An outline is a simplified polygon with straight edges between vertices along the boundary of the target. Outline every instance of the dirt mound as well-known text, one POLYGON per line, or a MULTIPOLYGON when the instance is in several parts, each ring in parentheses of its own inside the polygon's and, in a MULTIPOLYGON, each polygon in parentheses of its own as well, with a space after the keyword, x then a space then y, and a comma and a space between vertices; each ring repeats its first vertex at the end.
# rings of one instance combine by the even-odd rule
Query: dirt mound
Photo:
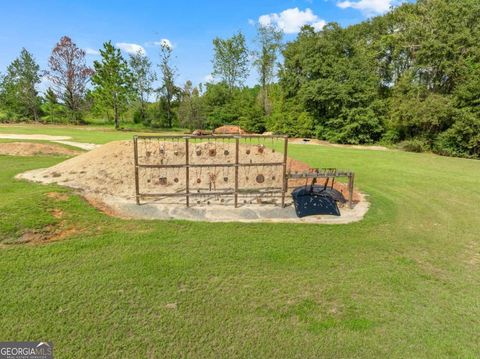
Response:
POLYGON ((196 129, 198 130, 193 131, 192 134, 194 136, 203 136, 212 135, 212 131, 206 130, 196 129))
MULTIPOLYGON (((43 183, 55 183, 82 190, 85 193, 99 196, 108 195, 131 200, 135 198, 135 186, 133 145, 132 141, 118 141, 109 143, 91 151, 65 161, 50 168, 30 171, 19 177, 43 183)), ((167 193, 184 192, 186 185, 186 174, 184 168, 161 169, 157 168, 140 168, 139 173, 140 189, 142 193, 167 193)), ((232 190, 234 186, 234 167, 207 167, 190 169, 189 187, 191 192, 210 190, 232 190)), ((185 147, 179 142, 164 142, 160 145, 156 142, 139 144, 139 163, 148 165, 161 164, 185 164, 185 147)), ((247 166, 239 168, 239 189, 282 188, 282 166, 247 166)), ((190 147, 189 156, 191 164, 201 164, 205 165, 222 163, 235 164, 235 143, 199 142, 190 147)), ((272 149, 261 145, 252 145, 240 144, 240 162, 255 163, 283 162, 283 154, 272 149)), ((286 171, 301 172, 310 169, 307 164, 288 158, 286 171)), ((346 185, 336 182, 334 187, 347 195, 346 185)), ((306 184, 303 179, 289 182, 290 187, 306 184)), ((175 201, 184 199, 176 197, 175 201)))
MULTIPOLYGON (((79 190, 92 205, 110 215, 126 218, 159 219, 180 219, 214 221, 271 222, 347 223, 360 220, 368 209, 368 204, 360 193, 354 193, 355 207, 351 210, 346 207, 341 207, 342 217, 317 216, 300 219, 296 216, 291 197, 287 195, 285 208, 279 208, 279 197, 270 196, 268 190, 282 188, 283 166, 243 166, 238 168, 239 208, 233 208, 233 196, 204 195, 192 197, 189 209, 185 205, 184 195, 170 197, 164 196, 161 201, 142 200, 142 207, 135 204, 135 173, 133 147, 133 141, 120 141, 109 143, 91 151, 69 159, 50 168, 33 170, 17 175, 18 178, 44 183, 55 183, 79 190), (258 189, 262 193, 257 192, 252 196, 252 189, 258 189)), ((189 148, 189 164, 202 164, 202 167, 190 167, 188 184, 191 192, 205 193, 209 190, 231 193, 235 185, 235 142, 229 141, 222 142, 214 140, 199 139, 191 142, 189 148), (231 168, 222 164, 232 164, 231 168)), ((160 168, 147 167, 156 164, 183 165, 186 159, 185 144, 181 142, 146 140, 138 144, 139 163, 147 166, 139 169, 140 193, 184 193, 186 185, 186 170, 182 167, 160 168)), ((244 143, 239 146, 240 164, 283 162, 283 154, 263 145, 253 145, 244 143)), ((287 171, 298 172, 309 171, 309 165, 289 158, 287 164, 287 171)), ((289 185, 289 193, 294 187, 306 185, 305 180, 290 180, 289 185)), ((335 181, 335 188, 347 195, 346 185, 335 181)), ((47 197, 60 200, 61 193, 48 193, 47 197)), ((62 213, 58 211, 51 215, 61 217, 62 213)), ((32 238, 24 238, 28 241, 34 241, 36 234, 32 238)))
POLYGON ((56 183, 73 188, 80 189, 86 193, 117 195, 121 197, 130 198, 134 195, 134 176, 133 145, 130 140, 110 143, 76 157, 67 160, 49 168, 28 172, 24 178, 45 183, 56 183))
MULTIPOLYGON (((28 172, 25 178, 46 183, 56 183, 83 190, 88 193, 110 195, 130 199, 135 198, 135 187, 133 145, 132 141, 117 141, 108 144, 49 168, 28 172)), ((140 168, 139 173, 140 190, 145 193, 171 193, 184 191, 186 184, 186 174, 184 168, 161 169, 157 168, 140 168)), ((189 186, 191 191, 232 189, 234 185, 234 167, 213 167, 191 168, 189 186)), ((161 164, 185 164, 185 147, 176 142, 164 142, 159 146, 157 142, 139 144, 139 163, 148 165, 161 164)), ((207 165, 220 163, 235 164, 235 143, 198 142, 190 148, 190 163, 207 165)), ((247 166, 239 169, 239 188, 281 187, 282 179, 282 166, 247 166)), ((252 163, 275 162, 282 162, 283 154, 261 145, 245 145, 240 145, 241 160, 252 163)), ((289 159, 287 166, 299 170, 308 169, 308 165, 289 159)))
POLYGON ((246 134, 248 133, 239 126, 233 125, 225 125, 215 129, 214 132, 216 134, 235 135, 242 134, 246 134))
POLYGON ((59 145, 38 143, 20 142, 8 142, 6 143, 0 143, 0 155, 24 156, 47 155, 76 155, 82 152, 63 147, 59 145))

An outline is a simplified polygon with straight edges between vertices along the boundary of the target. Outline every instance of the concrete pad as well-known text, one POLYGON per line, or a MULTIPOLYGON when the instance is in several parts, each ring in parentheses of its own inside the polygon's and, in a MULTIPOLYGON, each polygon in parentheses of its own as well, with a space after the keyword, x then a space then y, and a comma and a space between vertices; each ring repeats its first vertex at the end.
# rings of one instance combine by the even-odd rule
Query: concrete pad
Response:
MULTIPOLYGON (((135 201, 112 196, 103 196, 95 197, 90 203, 102 203, 101 209, 108 208, 107 213, 123 218, 155 220, 179 219, 182 220, 216 222, 237 222, 254 223, 259 222, 282 223, 344 224, 360 221, 364 216, 368 210, 369 204, 363 195, 361 201, 355 205, 353 209, 346 207, 340 208, 341 216, 322 215, 297 218, 294 207, 290 204, 284 208, 273 205, 266 205, 252 204, 244 205, 238 208, 226 205, 193 206, 177 205, 157 203, 148 203, 136 205, 135 201)), ((83 194, 88 198, 93 196, 83 194)))

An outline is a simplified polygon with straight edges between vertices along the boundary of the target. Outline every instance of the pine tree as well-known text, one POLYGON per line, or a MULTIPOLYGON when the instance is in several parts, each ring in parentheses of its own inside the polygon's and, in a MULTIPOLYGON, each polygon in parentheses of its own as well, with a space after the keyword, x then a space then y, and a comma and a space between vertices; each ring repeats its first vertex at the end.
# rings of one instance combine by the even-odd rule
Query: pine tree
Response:
POLYGON ((181 90, 175 85, 176 69, 171 65, 172 49, 168 44, 164 43, 161 46, 160 62, 159 66, 161 71, 161 76, 162 84, 158 91, 159 93, 160 112, 165 116, 165 127, 172 128, 175 116, 174 107, 179 94, 181 90))
POLYGON ((55 92, 52 88, 49 87, 46 91, 45 94, 46 106, 48 110, 50 118, 51 121, 55 121, 56 108, 58 105, 58 99, 55 92))
POLYGON ((254 52, 256 58, 255 59, 254 64, 258 71, 261 89, 260 96, 264 114, 269 115, 271 111, 268 96, 268 88, 275 76, 275 66, 281 46, 281 41, 283 36, 283 32, 271 25, 267 26, 258 26, 257 31, 257 39, 259 49, 254 52))
POLYGON ((115 127, 117 130, 119 127, 119 117, 124 112, 133 93, 132 80, 132 75, 127 63, 121 54, 120 50, 114 47, 110 41, 103 44, 104 48, 99 50, 103 60, 94 62, 95 75, 91 78, 94 88, 93 95, 96 107, 101 106, 104 108, 113 110, 115 127))
POLYGON ((19 57, 14 60, 9 66, 1 84, 2 100, 4 106, 18 117, 24 119, 28 119, 39 120, 39 113, 40 99, 36 88, 40 81, 40 68, 31 54, 23 47, 19 57))
POLYGON ((136 99, 138 102, 140 110, 140 117, 142 121, 145 121, 148 100, 153 91, 153 82, 157 80, 156 73, 152 70, 152 66, 151 62, 143 52, 139 51, 135 54, 130 56, 129 63, 133 77, 133 81, 132 85, 135 93, 136 99))

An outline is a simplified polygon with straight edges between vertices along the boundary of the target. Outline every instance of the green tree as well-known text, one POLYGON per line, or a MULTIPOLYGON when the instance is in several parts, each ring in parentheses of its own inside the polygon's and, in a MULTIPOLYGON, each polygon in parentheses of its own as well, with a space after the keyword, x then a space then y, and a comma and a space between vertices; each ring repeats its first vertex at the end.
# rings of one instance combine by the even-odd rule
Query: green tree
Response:
POLYGON ((130 55, 129 63, 133 77, 133 81, 132 84, 139 107, 139 116, 141 121, 145 122, 147 114, 147 104, 153 91, 153 82, 157 80, 156 74, 152 69, 152 65, 149 59, 142 51, 138 51, 136 54, 130 55))
POLYGON ((121 114, 126 110, 128 103, 132 96, 133 91, 132 86, 132 75, 127 63, 121 54, 120 50, 116 48, 109 41, 103 44, 103 49, 100 49, 101 61, 95 61, 94 64, 95 73, 91 80, 94 86, 93 96, 96 107, 113 110, 115 128, 119 129, 119 119, 121 114))
MULTIPOLYGON (((321 32, 315 32, 313 28, 308 26, 303 28, 296 41, 288 44, 284 52, 284 64, 279 77, 287 102, 301 104, 293 107, 299 117, 305 110, 313 119, 316 134, 319 138, 347 143, 367 143, 379 140, 383 132, 383 116, 377 104, 383 97, 381 89, 381 81, 376 63, 376 54, 363 39, 366 33, 365 28, 353 27, 343 30, 338 24, 332 23, 326 25, 321 32)), ((302 121, 310 117, 303 115, 302 121)))
POLYGON ((459 112, 458 116, 452 127, 439 135, 433 148, 435 152, 444 155, 480 159, 480 119, 477 115, 466 110, 459 112))
POLYGON ((237 87, 241 87, 249 74, 248 61, 249 56, 244 35, 240 32, 239 32, 230 38, 224 39, 218 38, 218 37, 213 40, 214 49, 213 70, 212 75, 217 78, 226 83, 230 90, 232 90, 237 87))
POLYGON ((40 99, 36 88, 41 79, 39 66, 31 54, 23 47, 19 57, 14 60, 7 68, 7 72, 2 81, 0 88, 2 102, 4 107, 15 116, 21 119, 28 119, 39 120, 40 106, 40 99))
POLYGON ((267 115, 271 113, 271 106, 269 102, 269 97, 268 89, 275 76, 275 67, 283 36, 283 32, 275 27, 270 25, 268 26, 263 26, 259 25, 257 28, 257 36, 256 40, 259 48, 254 53, 255 57, 254 64, 256 67, 258 72, 261 89, 260 96, 264 114, 267 115))
POLYGON ((224 81, 216 84, 207 84, 206 91, 203 97, 208 127, 213 128, 225 124, 233 124, 242 126, 246 130, 254 132, 263 132, 265 127, 261 105, 257 100, 260 89, 259 85, 253 88, 246 87, 239 89, 235 89, 231 90, 224 81))
POLYGON ((56 115, 58 112, 57 108, 59 107, 58 99, 54 90, 50 87, 46 90, 45 95, 45 104, 44 102, 45 111, 48 115, 50 120, 54 122, 56 118, 56 115))
POLYGON ((197 129, 203 129, 205 120, 204 111, 203 100, 200 96, 199 90, 195 87, 193 87, 191 81, 187 81, 182 92, 181 100, 178 109, 180 124, 183 127, 189 128, 190 130, 197 129))
POLYGON ((176 71, 175 67, 171 64, 173 49, 166 43, 162 43, 160 54, 160 62, 159 66, 161 73, 161 85, 158 90, 160 111, 161 115, 164 116, 164 123, 165 127, 171 128, 173 125, 175 117, 175 113, 174 108, 176 107, 180 90, 175 84, 176 71))

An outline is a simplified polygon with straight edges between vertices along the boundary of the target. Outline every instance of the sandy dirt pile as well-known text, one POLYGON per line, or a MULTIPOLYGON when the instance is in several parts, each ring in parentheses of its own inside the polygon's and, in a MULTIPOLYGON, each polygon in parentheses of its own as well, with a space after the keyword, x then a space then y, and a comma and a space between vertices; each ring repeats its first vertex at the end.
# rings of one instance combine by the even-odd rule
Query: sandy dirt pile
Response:
MULTIPOLYGON (((109 143, 82 155, 68 160, 52 167, 28 172, 24 177, 28 179, 45 183, 56 183, 83 190, 88 193, 112 195, 128 199, 134 198, 135 193, 133 145, 132 141, 118 141, 109 143)), ((160 169, 156 168, 140 168, 139 173, 140 190, 144 193, 173 193, 185 190, 186 178, 185 168, 160 169)), ((139 163, 148 165, 159 164, 185 164, 185 148, 182 142, 147 142, 139 142, 139 163)), ((225 190, 234 188, 234 167, 205 167, 203 168, 190 168, 190 191, 215 190, 225 190)), ((225 143, 199 142, 190 146, 190 164, 214 164, 218 163, 235 164, 235 143, 225 143)), ((281 187, 282 167, 259 166, 261 167, 248 167, 239 169, 239 188, 281 187)), ((240 145, 240 160, 252 163, 267 162, 282 162, 283 154, 262 146, 240 145)), ((289 159, 289 167, 293 166, 299 170, 309 166, 289 159)))
MULTIPOLYGON (((355 206, 352 210, 345 206, 340 208, 341 216, 313 216, 302 218, 297 218, 290 194, 286 195, 286 208, 279 207, 280 195, 273 196, 268 190, 282 188, 282 166, 246 166, 238 169, 239 195, 238 208, 233 207, 233 195, 220 196, 212 194, 191 197, 189 208, 185 207, 185 196, 163 197, 155 200, 142 198, 142 206, 135 204, 135 179, 133 141, 119 141, 109 143, 91 151, 72 158, 46 169, 37 169, 17 175, 18 178, 44 183, 55 183, 77 189, 94 206, 110 215, 126 218, 157 219, 177 219, 206 221, 277 222, 308 223, 348 223, 361 220, 368 209, 368 203, 360 193, 354 193, 355 206), (248 192, 255 189, 262 190, 261 194, 248 192)), ((207 165, 201 168, 191 167, 189 181, 190 192, 204 193, 208 190, 215 190, 219 192, 233 190, 235 183, 235 168, 222 165, 235 163, 235 143, 227 140, 223 142, 218 140, 196 139, 190 141, 189 152, 190 163, 207 165), (217 168, 212 164, 223 164, 217 168)), ((184 192, 186 185, 186 168, 139 168, 140 193, 167 193, 184 192)), ((150 165, 161 164, 172 165, 185 163, 185 144, 181 141, 176 142, 148 140, 138 142, 139 164, 150 165)), ((244 141, 239 148, 239 163, 259 163, 282 162, 284 155, 270 147, 244 141)), ((288 158, 286 171, 301 172, 310 169, 307 164, 288 158)), ((305 185, 305 180, 289 181, 290 190, 296 186, 305 185)), ((335 182, 335 188, 347 195, 346 187, 343 183, 335 182)))
POLYGON ((223 125, 225 126, 221 126, 214 129, 214 133, 217 134, 231 135, 240 134, 244 134, 248 133, 239 126, 233 125, 223 125))
POLYGON ((127 198, 134 196, 134 175, 133 146, 130 140, 110 143, 76 157, 67 160, 49 168, 30 171, 20 175, 20 177, 38 182, 47 183, 55 183, 82 190, 86 193, 97 194, 107 194, 127 198))
POLYGON ((82 152, 63 147, 59 145, 38 143, 20 142, 7 142, 5 143, 0 143, 0 155, 26 156, 45 155, 76 155, 82 152))
MULTIPOLYGON (((29 171, 18 177, 44 183, 55 183, 82 190, 86 194, 114 196, 130 200, 135 198, 134 158, 132 141, 118 141, 109 143, 91 151, 65 161, 49 168, 29 171)), ((167 169, 151 168, 140 168, 139 173, 140 193, 172 193, 185 191, 186 183, 186 168, 171 168, 167 169)), ((185 147, 183 142, 138 141, 139 164, 152 165, 156 164, 177 165, 185 164, 185 147)), ((234 189, 235 167, 204 167, 190 169, 189 187, 191 192, 201 192, 209 190, 230 191, 234 189)), ((190 143, 189 156, 191 164, 235 164, 235 144, 231 142, 213 142, 199 141, 190 143)), ((239 189, 247 192, 251 189, 273 189, 282 187, 282 166, 239 167, 239 189)), ((240 144, 239 153, 240 163, 270 163, 283 161, 283 154, 263 145, 240 144)), ((287 170, 301 172, 309 169, 309 165, 292 159, 288 159, 287 170)), ((347 195, 345 184, 336 182, 335 187, 347 195)), ((305 180, 290 183, 290 186, 305 185, 305 180)), ((174 197, 174 201, 181 202, 184 198, 174 197)))

